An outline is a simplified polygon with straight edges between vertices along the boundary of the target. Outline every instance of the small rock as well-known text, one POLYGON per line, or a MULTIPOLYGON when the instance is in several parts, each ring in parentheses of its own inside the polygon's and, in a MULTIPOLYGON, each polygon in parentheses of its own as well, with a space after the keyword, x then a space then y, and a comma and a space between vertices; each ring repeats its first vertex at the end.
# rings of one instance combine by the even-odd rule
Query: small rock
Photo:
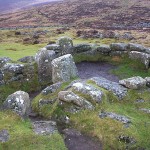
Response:
POLYGON ((133 138, 128 136, 120 135, 118 139, 118 140, 127 144, 135 144, 136 142, 137 141, 133 138))
POLYGON ((146 86, 146 80, 141 77, 137 76, 135 77, 134 77, 126 79, 120 80, 119 83, 124 86, 130 89, 136 89, 145 88, 146 86))
POLYGON ((6 130, 1 130, 0 133, 0 142, 2 142, 3 143, 8 141, 9 139, 9 132, 6 130))
POLYGON ((8 57, 0 57, 0 69, 2 67, 7 63, 11 61, 13 61, 8 57))
POLYGON ((61 86, 62 84, 62 82, 58 82, 58 83, 53 84, 47 87, 43 90, 42 91, 41 93, 44 95, 45 95, 56 92, 61 86))
POLYGON ((89 44, 77 44, 79 45, 75 45, 73 48, 73 54, 80 53, 88 51, 91 51, 92 49, 91 45, 89 44))
POLYGON ((138 109, 148 114, 150 114, 150 109, 142 108, 140 109, 138 109))
POLYGON ((149 67, 150 61, 150 54, 144 53, 143 52, 131 51, 129 54, 129 58, 133 59, 134 60, 138 60, 141 61, 145 66, 147 70, 150 66, 149 67))
POLYGON ((25 63, 31 63, 35 61, 35 58, 32 56, 25 56, 27 57, 20 58, 18 61, 25 63))
POLYGON ((143 103, 146 102, 142 99, 138 99, 134 102, 139 103, 143 103))
POLYGON ((62 91, 58 93, 58 99, 65 102, 70 103, 72 103, 78 106, 83 108, 92 110, 94 108, 92 104, 85 99, 80 97, 72 92, 70 91, 62 91))
POLYGON ((102 46, 98 46, 96 49, 96 51, 102 53, 102 54, 105 53, 109 53, 111 50, 109 45, 100 45, 102 46))
POLYGON ((147 77, 145 78, 146 82, 146 86, 150 88, 150 77, 147 77))
POLYGON ((139 44, 131 43, 129 43, 128 46, 128 51, 135 51, 142 52, 146 52, 146 48, 143 46, 139 44))
POLYGON ((122 43, 114 43, 110 44, 110 47, 112 51, 127 51, 127 48, 128 44, 122 43))
POLYGON ((37 121, 33 122, 33 129, 36 134, 41 135, 50 135, 58 132, 56 125, 56 122, 52 121, 37 121))
POLYGON ((4 103, 3 106, 4 109, 10 109, 14 111, 22 117, 26 116, 27 115, 28 115, 30 107, 30 103, 29 94, 23 91, 18 91, 14 93, 8 96, 8 97, 4 103))
POLYGON ((106 117, 119 121, 125 124, 131 123, 130 119, 128 117, 121 115, 115 114, 117 113, 107 112, 101 112, 99 115, 101 119, 102 117, 102 119, 106 117))
POLYGON ((73 45, 73 42, 71 38, 69 37, 65 37, 67 36, 63 37, 62 37, 57 40, 56 44, 60 46, 61 51, 61 55, 71 54, 73 45))

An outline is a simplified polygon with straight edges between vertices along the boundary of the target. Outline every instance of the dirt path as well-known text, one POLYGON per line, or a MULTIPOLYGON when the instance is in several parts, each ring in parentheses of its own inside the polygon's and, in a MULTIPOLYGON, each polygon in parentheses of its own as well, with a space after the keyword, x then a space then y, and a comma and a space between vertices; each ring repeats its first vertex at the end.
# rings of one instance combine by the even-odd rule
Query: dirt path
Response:
POLYGON ((83 79, 87 79, 92 77, 96 77, 100 76, 112 81, 118 82, 119 80, 120 79, 116 76, 110 73, 110 70, 114 69, 117 67, 113 65, 105 62, 80 62, 82 63, 77 63, 76 65, 78 69, 79 75, 80 78, 83 79))

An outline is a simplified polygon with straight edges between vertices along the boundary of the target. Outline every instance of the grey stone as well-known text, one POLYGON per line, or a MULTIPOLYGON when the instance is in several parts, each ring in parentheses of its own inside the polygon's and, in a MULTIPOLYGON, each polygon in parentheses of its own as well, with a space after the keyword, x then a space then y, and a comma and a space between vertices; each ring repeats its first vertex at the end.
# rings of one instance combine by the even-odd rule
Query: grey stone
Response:
POLYGON ((135 144, 136 142, 137 141, 133 138, 128 136, 120 135, 118 139, 120 142, 123 142, 127 144, 135 144))
POLYGON ((131 43, 129 43, 128 46, 128 51, 135 51, 142 52, 146 52, 146 48, 143 46, 139 44, 131 43))
POLYGON ((5 64, 2 68, 2 72, 3 72, 6 73, 4 72, 12 73, 21 74, 23 72, 24 66, 23 64, 22 64, 9 63, 5 64))
POLYGON ((8 57, 0 57, 0 69, 2 67, 7 63, 11 61, 13 61, 8 57))
POLYGON ((90 80, 95 82, 97 86, 98 85, 100 87, 101 87, 109 91, 110 91, 120 99, 124 98, 127 94, 127 89, 120 85, 118 84, 120 83, 113 82, 104 78, 100 77, 94 77, 90 79, 90 80))
POLYGON ((119 83, 124 86, 130 89, 136 89, 145 88, 146 86, 146 80, 141 77, 137 76, 136 77, 132 77, 127 79, 120 80, 119 83))
POLYGON ((29 94, 23 91, 18 91, 14 93, 10 95, 9 95, 5 102, 3 104, 3 108, 5 109, 9 109, 14 111, 18 114, 23 117, 27 115, 28 115, 30 107, 30 103, 29 94))
POLYGON ((37 54, 36 53, 35 59, 38 65, 38 73, 39 81, 41 85, 46 85, 50 83, 52 83, 52 66, 51 64, 52 60, 56 58, 56 53, 54 51, 46 50, 46 48, 41 49, 37 54))
POLYGON ((60 46, 61 51, 61 55, 70 54, 72 53, 73 42, 71 38, 69 37, 63 36, 65 37, 61 37, 57 40, 56 44, 60 46))
POLYGON ((122 56, 127 54, 129 52, 125 51, 111 51, 110 54, 110 56, 122 56))
POLYGON ((150 109, 144 108, 140 108, 142 109, 138 109, 148 114, 150 114, 150 109))
POLYGON ((42 91, 41 93, 44 95, 45 95, 56 92, 61 86, 62 84, 62 82, 58 82, 60 83, 56 83, 51 85, 47 87, 43 90, 42 91))
POLYGON ((77 68, 74 61, 72 56, 71 54, 67 54, 67 55, 62 56, 53 60, 52 63, 52 79, 53 83, 62 82, 70 81, 73 78, 78 77, 78 73, 77 68))
POLYGON ((135 51, 131 51, 129 54, 129 58, 136 60, 140 60, 145 66, 147 69, 150 67, 150 54, 148 54, 140 52, 135 51))
POLYGON ((90 85, 79 82, 78 83, 74 83, 72 86, 72 89, 78 92, 89 96, 93 102, 95 102, 100 103, 102 100, 103 96, 103 92, 94 87, 90 85))
POLYGON ((86 109, 90 109, 90 110, 94 109, 93 105, 88 101, 86 99, 82 98, 70 91, 60 91, 58 94, 58 99, 65 102, 70 103, 72 103, 78 106, 86 109))
POLYGON ((91 45, 89 44, 79 44, 74 46, 73 47, 73 54, 80 53, 88 51, 91 51, 92 49, 91 45))
POLYGON ((25 56, 27 57, 20 58, 18 61, 25 63, 31 63, 35 61, 35 60, 34 56, 25 56))
POLYGON ((128 44, 122 43, 114 43, 110 44, 110 47, 112 51, 127 51, 127 48, 128 44))
POLYGON ((60 45, 56 44, 49 44, 51 45, 47 45, 45 48, 48 50, 52 50, 56 52, 57 53, 61 53, 61 50, 60 45))
POLYGON ((149 54, 150 54, 150 48, 146 48, 145 52, 149 54))
POLYGON ((10 133, 6 130, 1 130, 0 133, 0 142, 4 143, 8 141, 10 137, 9 134, 10 133))
POLYGON ((134 102, 139 103, 144 103, 146 101, 142 99, 138 99, 134 102))
POLYGON ((150 77, 147 77, 145 78, 146 82, 146 86, 150 88, 150 77))
POLYGON ((51 135, 58 132, 56 124, 56 122, 52 121, 37 121, 33 122, 33 129, 36 134, 41 135, 51 135))
POLYGON ((106 117, 116 120, 125 124, 130 123, 131 123, 131 121, 128 117, 121 115, 115 114, 117 113, 107 112, 101 112, 99 115, 101 119, 102 117, 102 119, 106 117))
POLYGON ((109 53, 111 50, 109 45, 101 45, 97 47, 96 50, 98 52, 103 53, 101 54, 105 53, 109 53))
POLYGON ((55 103, 57 98, 52 98, 54 99, 40 99, 39 102, 39 107, 41 107, 45 105, 49 105, 50 104, 51 105, 55 103))

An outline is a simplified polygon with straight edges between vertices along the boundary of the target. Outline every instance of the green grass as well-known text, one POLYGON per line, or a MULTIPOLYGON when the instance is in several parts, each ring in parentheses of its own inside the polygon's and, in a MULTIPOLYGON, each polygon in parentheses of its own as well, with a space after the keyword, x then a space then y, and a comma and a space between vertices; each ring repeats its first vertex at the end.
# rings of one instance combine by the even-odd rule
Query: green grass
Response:
POLYGON ((60 134, 56 133, 50 136, 45 136, 37 135, 32 131, 32 127, 30 121, 28 120, 21 120, 21 118, 14 113, 9 111, 10 112, 0 112, 0 130, 1 130, 5 129, 9 131, 10 137, 9 141, 5 143, 0 143, 0 149, 3 150, 43 150, 66 150, 66 148, 63 140, 60 134))
POLYGON ((150 121, 149 123, 150 118, 149 114, 144 113, 138 110, 140 108, 150 108, 150 93, 148 92, 138 93, 137 91, 133 91, 131 90, 126 98, 122 101, 115 101, 111 102, 111 97, 104 98, 105 102, 103 101, 100 105, 96 107, 95 111, 93 111, 85 110, 78 113, 70 116, 73 126, 82 132, 96 138, 103 142, 104 146, 104 149, 108 149, 108 150, 113 148, 116 149, 125 149, 127 145, 127 144, 121 142, 121 144, 118 140, 119 135, 123 135, 132 137, 137 141, 136 144, 132 145, 128 145, 130 149, 137 149, 137 147, 143 147, 147 149, 150 149, 149 140, 150 142, 150 121), (112 112, 129 117, 131 119, 132 123, 130 127, 129 128, 125 128, 123 124, 115 120, 110 119, 108 118, 100 119, 98 115, 99 115, 100 111, 112 112), (145 103, 139 104, 135 103, 136 98, 141 98, 145 100, 145 103))
POLYGON ((11 58, 11 59, 15 61, 19 59, 20 58, 27 56, 34 56, 38 50, 46 45, 46 44, 30 45, 24 45, 20 43, 1 43, 0 46, 0 57, 6 57, 6 56, 11 58))

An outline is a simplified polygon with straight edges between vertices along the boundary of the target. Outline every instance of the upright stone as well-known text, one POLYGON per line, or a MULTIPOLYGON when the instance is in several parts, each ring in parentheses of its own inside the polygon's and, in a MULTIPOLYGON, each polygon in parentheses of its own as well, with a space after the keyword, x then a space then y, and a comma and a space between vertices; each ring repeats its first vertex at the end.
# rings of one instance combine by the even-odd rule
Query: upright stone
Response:
POLYGON ((71 38, 69 37, 65 37, 67 36, 63 37, 62 37, 58 39, 57 43, 60 47, 61 51, 61 55, 69 54, 72 53, 73 42, 71 38))
POLYGON ((77 67, 76 67, 75 63, 71 54, 67 54, 67 55, 62 56, 53 60, 52 63, 52 79, 53 83, 62 82, 68 81, 72 79, 73 78, 77 77, 78 75, 77 67))
POLYGON ((41 85, 45 85, 52 82, 52 67, 51 62, 55 57, 56 59, 56 55, 55 52, 51 50, 46 50, 48 49, 44 48, 40 50, 36 55, 35 59, 37 63, 38 67, 38 73, 39 81, 41 85))

